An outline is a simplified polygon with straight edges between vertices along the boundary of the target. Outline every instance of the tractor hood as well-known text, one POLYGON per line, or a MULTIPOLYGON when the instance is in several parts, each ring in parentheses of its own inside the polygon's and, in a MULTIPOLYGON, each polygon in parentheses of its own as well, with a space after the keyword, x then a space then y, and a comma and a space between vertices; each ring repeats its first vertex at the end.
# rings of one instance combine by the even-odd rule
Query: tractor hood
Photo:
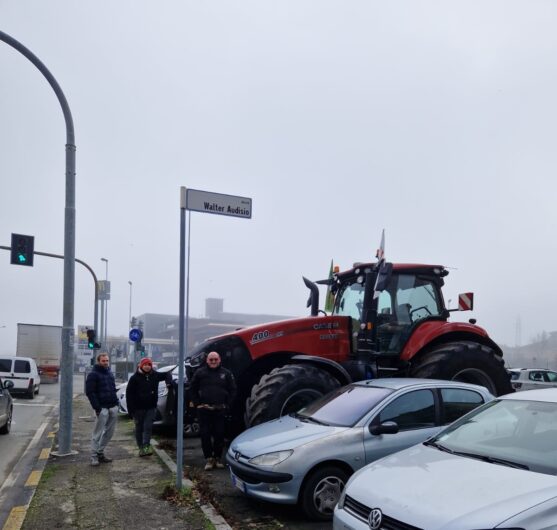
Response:
POLYGON ((285 359, 297 355, 315 355, 319 351, 319 356, 336 361, 345 360, 350 351, 350 341, 349 318, 342 316, 310 316, 302 318, 287 319, 238 329, 209 338, 197 346, 187 357, 188 362, 193 368, 203 362, 204 355, 213 349, 217 351, 231 350, 241 342, 244 348, 249 351, 249 356, 252 361, 269 354, 283 354, 285 359), (227 342, 230 346, 221 346, 227 342))

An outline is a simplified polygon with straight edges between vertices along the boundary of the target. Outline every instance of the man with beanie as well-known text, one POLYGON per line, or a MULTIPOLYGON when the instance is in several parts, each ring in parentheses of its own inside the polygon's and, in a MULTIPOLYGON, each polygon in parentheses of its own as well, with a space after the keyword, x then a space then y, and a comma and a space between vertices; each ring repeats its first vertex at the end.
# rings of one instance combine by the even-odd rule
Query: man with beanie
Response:
POLYGON ((153 423, 155 417, 158 398, 158 392, 159 382, 165 381, 168 388, 172 386, 172 379, 171 372, 160 373, 153 369, 151 358, 143 358, 140 362, 137 371, 133 374, 128 383, 126 389, 126 401, 129 414, 133 417, 135 425, 135 435, 140 457, 152 455, 153 451, 150 443, 153 423))
POLYGON ((193 403, 197 408, 202 448, 206 461, 205 470, 218 469, 224 468, 221 458, 224 445, 225 423, 225 412, 231 406, 236 394, 236 385, 232 373, 221 366, 221 358, 217 352, 213 351, 208 354, 205 365, 201 367, 195 372, 191 381, 191 396, 193 403))
POLYGON ((86 381, 86 394, 97 417, 92 436, 91 446, 92 452, 90 464, 98 467, 100 463, 108 463, 113 460, 105 456, 104 449, 112 438, 116 424, 118 412, 118 401, 114 376, 109 367, 109 358, 107 353, 99 353, 97 356, 97 361, 92 370, 88 375, 86 381))

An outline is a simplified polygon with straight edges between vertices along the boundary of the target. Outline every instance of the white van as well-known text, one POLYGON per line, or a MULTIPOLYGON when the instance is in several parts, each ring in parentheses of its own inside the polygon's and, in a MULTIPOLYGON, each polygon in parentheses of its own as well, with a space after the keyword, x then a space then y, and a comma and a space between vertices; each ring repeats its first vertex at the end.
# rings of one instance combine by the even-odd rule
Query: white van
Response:
POLYGON ((15 357, 0 357, 0 379, 3 381, 11 380, 15 385, 10 389, 10 393, 24 393, 32 400, 35 395, 39 393, 40 383, 40 378, 35 360, 28 357, 15 357))

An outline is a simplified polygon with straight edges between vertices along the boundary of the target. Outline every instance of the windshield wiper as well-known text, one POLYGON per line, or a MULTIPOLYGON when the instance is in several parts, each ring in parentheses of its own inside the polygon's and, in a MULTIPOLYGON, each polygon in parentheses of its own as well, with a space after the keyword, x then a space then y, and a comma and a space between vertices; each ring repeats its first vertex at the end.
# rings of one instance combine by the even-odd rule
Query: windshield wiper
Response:
POLYGON ((310 416, 300 416, 302 415, 298 416, 301 421, 314 423, 320 425, 328 426, 331 425, 327 423, 320 420, 318 420, 310 416))
POLYGON ((451 454, 455 454, 455 451, 452 450, 445 446, 434 441, 427 441, 423 442, 423 445, 434 447, 442 451, 447 452, 451 454))
POLYGON ((495 457, 484 455, 476 455, 486 462, 504 465, 510 467, 520 469, 529 470, 529 466, 519 463, 495 457))
POLYGON ((442 451, 447 452, 454 455, 472 458, 480 460, 485 462, 504 465, 510 467, 520 469, 529 470, 529 467, 527 465, 492 456, 479 454, 453 450, 434 441, 427 441, 423 443, 424 445, 434 447, 442 451))

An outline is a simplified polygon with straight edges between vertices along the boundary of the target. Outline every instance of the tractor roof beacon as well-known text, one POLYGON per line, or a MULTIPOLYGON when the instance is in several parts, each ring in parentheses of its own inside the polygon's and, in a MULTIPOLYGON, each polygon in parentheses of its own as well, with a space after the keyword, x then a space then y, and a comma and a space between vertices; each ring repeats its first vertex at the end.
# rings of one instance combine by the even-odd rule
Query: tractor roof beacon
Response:
MULTIPOLYGON (((232 371, 237 379, 239 392, 232 410, 235 431, 293 412, 334 388, 354 381, 378 377, 401 376, 455 380, 486 386, 495 396, 513 391, 505 368, 501 349, 473 319, 466 323, 448 321, 451 312, 445 307, 441 289, 448 271, 441 265, 395 264, 384 261, 383 240, 377 262, 357 264, 349 270, 333 274, 331 278, 317 282, 328 285, 335 299, 331 316, 319 310, 319 295, 317 285, 303 278, 310 291, 311 316, 249 327, 209 339, 197 347, 185 360, 188 379, 194 370, 203 363, 206 353, 215 349, 221 356, 223 365, 232 371)), ((473 294, 467 293, 459 298, 459 310, 472 310, 473 294)))

